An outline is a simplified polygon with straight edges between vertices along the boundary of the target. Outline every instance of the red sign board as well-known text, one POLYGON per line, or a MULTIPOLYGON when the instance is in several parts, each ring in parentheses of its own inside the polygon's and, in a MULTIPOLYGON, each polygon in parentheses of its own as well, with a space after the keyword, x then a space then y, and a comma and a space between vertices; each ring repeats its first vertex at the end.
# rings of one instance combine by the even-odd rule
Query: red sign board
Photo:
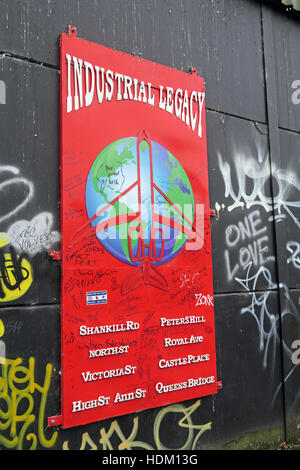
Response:
POLYGON ((61 36, 61 176, 62 282, 61 296, 62 346, 62 426, 66 428, 193 398, 217 393, 210 231, 204 93, 204 81, 195 72, 185 73, 132 56, 80 39, 71 30, 61 36))

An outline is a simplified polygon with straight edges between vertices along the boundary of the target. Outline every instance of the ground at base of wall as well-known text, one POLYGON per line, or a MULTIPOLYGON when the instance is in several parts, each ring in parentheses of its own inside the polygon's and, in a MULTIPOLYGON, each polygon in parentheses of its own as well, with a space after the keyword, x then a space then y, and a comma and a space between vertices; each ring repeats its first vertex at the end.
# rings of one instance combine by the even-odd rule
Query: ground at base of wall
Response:
POLYGON ((259 431, 246 434, 238 440, 230 442, 221 448, 223 450, 300 450, 300 440, 296 439, 288 444, 282 441, 282 429, 273 429, 271 430, 259 431))
POLYGON ((280 450, 300 450, 300 442, 297 444, 283 444, 277 449, 280 450))

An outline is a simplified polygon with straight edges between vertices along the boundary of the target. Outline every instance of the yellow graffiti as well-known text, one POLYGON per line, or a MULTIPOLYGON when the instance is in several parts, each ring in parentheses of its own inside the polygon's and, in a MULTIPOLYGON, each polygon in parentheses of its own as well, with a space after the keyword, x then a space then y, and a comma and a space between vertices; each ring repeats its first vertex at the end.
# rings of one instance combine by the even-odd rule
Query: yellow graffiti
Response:
POLYGON ((6 359, 4 364, 1 365, 0 388, 0 443, 9 449, 22 449, 26 440, 30 450, 36 449, 39 444, 46 448, 50 448, 55 444, 57 437, 57 432, 53 433, 50 439, 47 439, 44 433, 45 408, 51 381, 52 367, 51 363, 46 365, 44 384, 39 384, 35 382, 35 359, 31 356, 28 361, 28 366, 23 365, 23 359, 19 358, 15 359, 6 359), (34 413, 34 406, 38 411, 38 417, 34 413), (34 432, 29 432, 29 429, 32 424, 34 432), (39 398, 39 404, 35 401, 39 398))
POLYGON ((6 302, 18 299, 26 293, 32 283, 33 277, 32 267, 29 261, 25 259, 23 255, 17 255, 14 248, 9 246, 9 241, 6 233, 0 233, 0 302, 6 302))
POLYGON ((154 431, 154 439, 158 450, 174 450, 164 446, 161 442, 160 438, 160 434, 161 424, 164 417, 169 413, 182 413, 184 416, 178 421, 178 426, 187 429, 188 433, 185 443, 179 448, 177 450, 195 449, 198 441, 201 435, 206 431, 211 429, 211 422, 201 425, 194 425, 191 416, 194 412, 200 405, 201 401, 199 400, 194 403, 194 404, 187 408, 180 404, 171 405, 162 409, 158 414, 155 420, 153 431, 154 431), (194 430, 199 430, 195 437, 194 436, 194 430), (187 421, 185 424, 185 420, 187 421))
MULTIPOLYGON (((131 433, 126 438, 117 420, 114 420, 107 431, 104 426, 100 430, 100 437, 99 442, 102 450, 120 450, 145 449, 152 450, 156 449, 161 450, 180 450, 195 449, 198 442, 203 433, 211 429, 211 423, 201 424, 194 424, 192 420, 192 415, 199 407, 202 401, 198 400, 192 405, 188 407, 178 404, 168 406, 159 411, 155 419, 153 429, 153 434, 155 447, 145 442, 139 440, 135 440, 139 429, 139 417, 134 417, 131 433), (160 436, 162 432, 162 427, 163 419, 170 413, 175 413, 183 415, 178 422, 178 426, 187 431, 187 435, 182 446, 176 449, 167 448, 162 444, 160 436), (116 447, 115 442, 117 438, 120 442, 116 447)), ((82 440, 80 450, 98 450, 97 443, 94 442, 86 431, 82 436, 82 440)), ((69 450, 69 442, 65 440, 62 446, 64 450, 69 450)))
POLYGON ((99 441, 102 446, 102 450, 111 450, 114 448, 110 442, 110 438, 115 432, 121 441, 118 447, 119 450, 130 450, 133 448, 154 449, 149 445, 139 441, 134 440, 137 434, 138 430, 138 417, 133 418, 133 427, 130 435, 126 438, 120 428, 119 424, 115 420, 110 426, 110 428, 107 434, 104 428, 101 429, 100 432, 101 437, 99 441))
MULTIPOLYGON (((126 438, 116 420, 112 422, 108 431, 106 431, 104 427, 100 429, 100 437, 99 441, 102 450, 113 450, 114 446, 110 438, 118 436, 121 442, 118 446, 118 450, 130 450, 134 448, 139 448, 152 450, 154 448, 143 442, 134 440, 138 431, 138 419, 136 416, 133 420, 133 427, 130 435, 126 438)), ((98 450, 97 444, 93 441, 86 431, 82 436, 82 440, 80 450, 98 450), (89 448, 86 448, 88 444, 89 448)), ((63 444, 63 450, 69 450, 69 444, 67 440, 63 444)))
MULTIPOLYGON (((82 443, 80 449, 81 450, 93 450, 97 450, 97 446, 92 440, 87 432, 85 432, 82 436, 82 443), (87 444, 91 447, 88 449, 87 448, 87 444)), ((67 450, 67 447, 64 442, 63 447, 64 448, 62 449, 67 450)))

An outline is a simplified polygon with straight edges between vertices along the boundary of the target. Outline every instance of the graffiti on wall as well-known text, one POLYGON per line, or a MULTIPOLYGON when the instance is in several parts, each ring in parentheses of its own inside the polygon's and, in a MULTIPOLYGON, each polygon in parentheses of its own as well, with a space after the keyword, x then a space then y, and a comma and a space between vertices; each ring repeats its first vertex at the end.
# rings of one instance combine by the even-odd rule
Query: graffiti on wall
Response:
POLYGON ((268 154, 258 147, 258 155, 257 159, 244 153, 243 151, 236 151, 233 168, 218 154, 219 168, 222 175, 225 187, 224 197, 229 200, 227 205, 216 203, 216 209, 226 210, 230 212, 239 207, 248 209, 255 206, 263 208, 266 212, 271 213, 274 211, 274 217, 278 219, 290 216, 298 228, 300 228, 300 222, 295 213, 295 209, 300 208, 300 199, 296 200, 290 196, 296 191, 299 195, 300 181, 295 173, 286 169, 282 169, 272 166, 272 173, 277 191, 273 196, 269 194, 270 180, 270 163, 268 154))
POLYGON ((53 228, 54 222, 53 215, 49 212, 42 212, 38 214, 31 220, 26 220, 22 219, 15 221, 16 217, 26 209, 29 203, 33 201, 35 193, 34 185, 32 181, 22 175, 20 169, 15 166, 9 165, 0 165, 0 194, 10 203, 2 204, 0 211, 0 228, 6 226, 6 231, 0 233, 0 302, 8 302, 16 300, 23 296, 29 289, 32 285, 34 276, 32 263, 32 259, 37 253, 51 249, 53 245, 60 240, 60 233, 53 228), (14 222, 7 228, 10 221, 14 222))
MULTIPOLYGON (((143 426, 142 420, 137 416, 132 417, 132 427, 129 434, 125 435, 119 423, 115 420, 106 427, 100 427, 98 439, 92 439, 88 432, 82 433, 80 450, 90 449, 95 450, 99 449, 104 450, 130 450, 134 449, 163 450, 191 450, 196 449, 202 435, 207 431, 211 430, 211 422, 203 424, 198 424, 193 421, 193 415, 200 406, 202 401, 198 400, 190 406, 185 406, 181 404, 173 404, 162 408, 158 413, 153 422, 153 434, 154 446, 138 439, 138 432, 143 426), (162 436, 168 428, 167 419, 171 414, 177 415, 179 419, 177 420, 178 432, 183 431, 181 436, 182 442, 175 448, 169 448, 163 441, 162 436)), ((63 450, 69 450, 70 445, 69 441, 63 441, 63 450)))
MULTIPOLYGON (((272 167, 274 198, 271 193, 270 163, 268 153, 263 145, 257 144, 257 155, 252 155, 242 149, 234 149, 233 160, 231 164, 218 154, 219 169, 224 186, 224 200, 216 202, 217 221, 224 215, 235 214, 241 214, 238 222, 232 223, 225 228, 224 255, 225 277, 235 291, 237 283, 243 290, 251 295, 248 304, 239 311, 242 316, 250 315, 257 327, 258 337, 258 349, 262 356, 263 369, 268 367, 272 377, 275 370, 275 362, 280 349, 276 346, 281 342, 284 354, 289 360, 292 356, 293 352, 291 345, 280 337, 279 316, 274 314, 272 301, 272 291, 282 288, 286 300, 284 308, 281 312, 281 324, 291 322, 299 328, 300 323, 299 312, 290 296, 288 287, 283 284, 278 285, 272 274, 271 267, 275 260, 273 255, 272 242, 269 237, 267 226, 263 221, 267 218, 268 223, 281 223, 288 219, 296 231, 300 229, 300 221, 297 213, 300 207, 300 182, 295 172, 291 170, 272 167)), ((300 244, 293 240, 286 242, 287 255, 287 263, 296 269, 300 269, 300 244)), ((292 364, 284 380, 288 380, 294 373, 296 366, 292 364)), ((281 382, 275 390, 273 404, 282 386, 281 382)))
POLYGON ((12 217, 19 213, 23 209, 24 209, 33 198, 34 194, 34 185, 29 179, 24 177, 20 175, 20 171, 17 167, 9 165, 0 165, 0 175, 3 180, 0 184, 0 194, 13 194, 18 190, 22 190, 22 197, 12 206, 7 207, 6 203, 2 205, 0 216, 0 224, 8 220, 12 217))
POLYGON ((245 270, 250 263, 257 267, 269 262, 275 260, 274 256, 270 254, 270 243, 267 228, 262 222, 260 210, 256 209, 251 211, 236 224, 231 224, 226 227, 225 234, 225 244, 226 248, 224 253, 227 279, 231 282, 240 270, 245 270))
POLYGON ((32 283, 32 267, 30 263, 23 254, 18 255, 14 247, 10 245, 8 237, 6 233, 0 233, 0 302, 6 302, 18 299, 29 289, 32 283))
POLYGON ((27 254, 32 256, 41 251, 50 249, 52 245, 60 240, 60 233, 53 229, 53 215, 48 212, 43 212, 34 217, 31 221, 23 220, 19 220, 9 227, 8 236, 11 244, 16 250, 27 253, 27 254))
POLYGON ((288 241, 286 245, 287 250, 290 254, 289 258, 287 260, 287 264, 291 263, 294 268, 296 269, 300 269, 300 245, 298 242, 294 241, 288 241))
MULTIPOLYGON (((16 217, 24 211, 33 200, 35 195, 34 184, 27 178, 23 176, 19 168, 11 165, 0 165, 0 196, 8 203, 2 204, 0 211, 0 227, 6 231, 0 232, 0 302, 10 302, 18 299, 28 292, 34 281, 32 259, 37 252, 48 249, 60 238, 59 233, 53 230, 53 217, 49 212, 40 213, 30 221, 22 220, 16 222, 16 217), (14 223, 7 229, 10 222, 14 223)), ((43 381, 38 381, 36 377, 36 360, 33 356, 28 359, 22 357, 12 358, 7 354, 7 347, 4 334, 19 331, 20 323, 8 320, 5 327, 4 322, 0 319, 0 447, 11 449, 35 449, 39 446, 46 448, 54 447, 57 437, 57 432, 49 431, 50 438, 45 435, 45 411, 53 367, 50 363, 45 366, 43 381)))
POLYGON ((56 439, 57 432, 52 432, 51 438, 47 439, 44 432, 44 419, 45 409, 50 383, 52 367, 50 363, 46 366, 44 383, 40 384, 35 381, 35 359, 31 357, 26 365, 22 358, 12 359, 7 358, 1 366, 2 372, 0 379, 0 393, 1 403, 5 404, 0 411, 1 420, 0 427, 0 443, 9 449, 23 449, 26 441, 30 450, 37 448, 38 443, 46 448, 52 447, 56 439), (38 400, 38 412, 34 411, 36 404, 38 400))
MULTIPOLYGON (((35 358, 31 357, 27 360, 20 357, 13 359, 7 358, 5 343, 1 338, 0 345, 0 368, 1 372, 0 379, 0 444, 9 449, 16 449, 20 450, 27 448, 31 450, 36 449, 39 445, 45 448, 49 448, 53 446, 56 441, 57 435, 56 431, 51 431, 51 436, 48 438, 45 434, 45 411, 51 380, 53 365, 47 364, 45 368, 43 382, 38 383, 36 379, 36 362, 35 358)), ((2 320, 0 320, 0 337, 4 337, 5 328, 2 320)))

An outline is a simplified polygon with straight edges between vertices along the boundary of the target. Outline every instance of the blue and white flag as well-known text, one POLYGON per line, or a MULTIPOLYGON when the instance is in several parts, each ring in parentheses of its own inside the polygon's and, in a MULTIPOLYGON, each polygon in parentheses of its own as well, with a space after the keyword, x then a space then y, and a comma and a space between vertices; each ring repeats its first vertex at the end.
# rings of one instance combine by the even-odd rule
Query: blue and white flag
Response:
POLYGON ((100 304, 107 303, 107 291, 105 290, 106 291, 90 292, 86 292, 86 304, 89 305, 100 304))

